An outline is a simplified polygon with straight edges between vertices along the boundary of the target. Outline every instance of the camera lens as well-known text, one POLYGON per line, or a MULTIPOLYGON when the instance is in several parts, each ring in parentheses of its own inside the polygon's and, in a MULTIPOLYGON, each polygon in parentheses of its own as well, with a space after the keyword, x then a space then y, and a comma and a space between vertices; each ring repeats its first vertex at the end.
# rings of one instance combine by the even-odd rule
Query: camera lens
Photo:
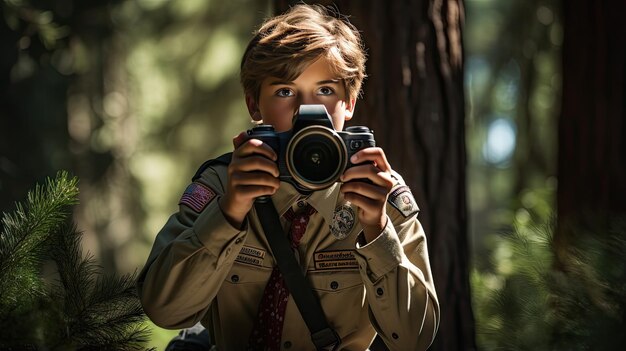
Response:
POLYGON ((296 181, 306 187, 313 190, 321 189, 329 186, 336 182, 338 178, 345 168, 346 162, 346 153, 344 144, 338 135, 333 131, 325 127, 314 126, 304 129, 294 136, 288 147, 287 161, 289 170, 296 181))
POLYGON ((334 174, 339 165, 339 156, 338 151, 335 146, 326 138, 319 135, 312 135, 302 139, 294 149, 294 168, 298 173, 311 182, 318 182, 327 180, 334 174))

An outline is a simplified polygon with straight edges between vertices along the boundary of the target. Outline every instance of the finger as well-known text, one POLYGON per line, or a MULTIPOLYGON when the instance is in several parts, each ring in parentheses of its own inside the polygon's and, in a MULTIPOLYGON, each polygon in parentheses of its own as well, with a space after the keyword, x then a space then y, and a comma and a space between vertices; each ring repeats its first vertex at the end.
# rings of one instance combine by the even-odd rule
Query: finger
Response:
POLYGON ((381 170, 376 166, 372 164, 365 164, 358 166, 352 167, 346 170, 340 179, 343 182, 357 181, 361 179, 369 179, 372 183, 390 190, 394 183, 393 179, 390 173, 381 170))
POLYGON ((280 185, 280 181, 276 178, 264 172, 258 171, 254 172, 234 172, 231 176, 231 184, 236 187, 241 186, 254 186, 269 187, 273 188, 278 189, 280 185))
POLYGON ((248 157, 238 158, 231 162, 231 166, 230 169, 232 173, 237 172, 248 172, 261 171, 269 174, 274 177, 279 177, 279 170, 277 164, 273 161, 266 158, 262 156, 253 155, 248 157))
POLYGON ((249 185, 242 185, 237 187, 237 189, 239 196, 251 199, 267 195, 274 195, 277 190, 276 188, 263 186, 249 185))
POLYGON ((355 181, 351 182, 342 184, 341 189, 340 189, 342 193, 352 193, 360 195, 365 197, 371 199, 379 201, 386 201, 388 190, 382 187, 374 185, 359 181, 355 181))
POLYGON ((275 161, 277 160, 277 156, 273 149, 267 144, 260 140, 256 139, 248 139, 235 150, 234 154, 238 157, 245 157, 254 154, 258 154, 263 156, 271 160, 275 161))
POLYGON ((391 171, 391 167, 389 163, 383 150, 379 147, 370 147, 361 150, 352 156, 350 160, 353 164, 357 164, 369 161, 374 163, 380 170, 385 171, 391 171))
POLYGON ((364 211, 368 213, 373 213, 380 212, 380 202, 364 196, 353 192, 349 192, 344 194, 344 199, 350 202, 364 211))
POLYGON ((248 139, 248 135, 246 132, 242 132, 234 137, 233 138, 233 143, 234 149, 236 149, 248 139))

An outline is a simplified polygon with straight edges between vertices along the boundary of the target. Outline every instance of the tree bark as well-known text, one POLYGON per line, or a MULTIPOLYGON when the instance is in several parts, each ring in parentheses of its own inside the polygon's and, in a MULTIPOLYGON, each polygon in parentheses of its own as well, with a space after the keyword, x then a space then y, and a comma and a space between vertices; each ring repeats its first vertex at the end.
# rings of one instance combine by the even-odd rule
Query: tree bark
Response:
POLYGON ((626 12, 626 3, 606 0, 574 0, 563 2, 564 20, 562 112, 559 119, 558 174, 559 183, 557 192, 558 224, 556 243, 561 248, 566 246, 570 225, 582 228, 593 227, 601 232, 606 230, 612 215, 626 215, 626 23, 623 17, 626 12))
MULTIPOLYGON (((333 1, 342 14, 349 15, 349 19, 362 33, 368 53, 368 78, 365 84, 363 99, 357 105, 353 124, 366 125, 374 130, 377 144, 383 148, 393 168, 401 174, 412 189, 421 210, 419 217, 428 237, 430 258, 441 309, 441 320, 438 334, 431 350, 475 350, 474 320, 471 304, 469 280, 469 251, 467 229, 465 127, 465 118, 463 84, 463 52, 461 28, 464 20, 464 6, 461 0, 370 1, 333 1)), ((275 9, 280 13, 295 1, 275 0, 275 9)), ((383 349, 379 340, 372 349, 383 349)), ((316 1, 327 6, 331 1, 316 1)))

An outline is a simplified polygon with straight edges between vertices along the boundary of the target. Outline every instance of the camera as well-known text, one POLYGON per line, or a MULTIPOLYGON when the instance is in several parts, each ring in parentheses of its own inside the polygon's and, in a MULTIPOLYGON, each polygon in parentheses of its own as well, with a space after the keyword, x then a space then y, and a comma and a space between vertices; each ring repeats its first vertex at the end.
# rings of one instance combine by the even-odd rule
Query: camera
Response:
POLYGON ((350 162, 350 157, 361 149, 375 146, 373 131, 364 126, 354 126, 346 128, 345 131, 335 131, 332 121, 324 105, 301 105, 295 118, 292 130, 277 133, 271 125, 259 125, 246 132, 250 138, 258 139, 269 145, 278 155, 279 180, 293 185, 300 193, 307 194, 313 191, 327 188, 336 182, 346 169, 356 165, 350 162))

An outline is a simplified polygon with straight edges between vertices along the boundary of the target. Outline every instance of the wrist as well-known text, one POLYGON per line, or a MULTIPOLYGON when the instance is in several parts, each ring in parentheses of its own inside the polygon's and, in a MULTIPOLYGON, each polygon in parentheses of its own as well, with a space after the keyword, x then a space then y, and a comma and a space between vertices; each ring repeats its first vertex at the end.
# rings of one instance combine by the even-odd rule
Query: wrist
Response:
POLYGON ((234 228, 241 229, 246 216, 251 206, 247 207, 241 202, 234 201, 226 194, 218 200, 218 203, 221 211, 225 218, 234 228))
POLYGON ((365 240, 369 243, 375 239, 382 233, 385 228, 387 220, 387 216, 385 216, 377 223, 363 226, 363 232, 365 240))

